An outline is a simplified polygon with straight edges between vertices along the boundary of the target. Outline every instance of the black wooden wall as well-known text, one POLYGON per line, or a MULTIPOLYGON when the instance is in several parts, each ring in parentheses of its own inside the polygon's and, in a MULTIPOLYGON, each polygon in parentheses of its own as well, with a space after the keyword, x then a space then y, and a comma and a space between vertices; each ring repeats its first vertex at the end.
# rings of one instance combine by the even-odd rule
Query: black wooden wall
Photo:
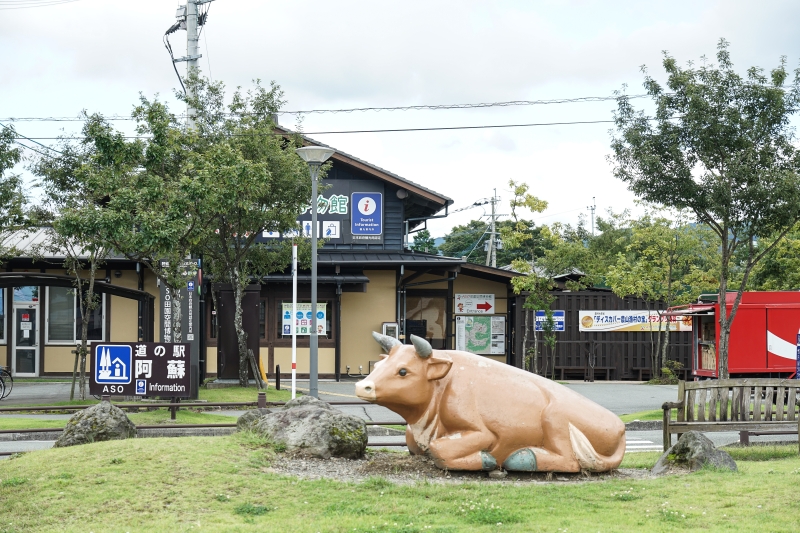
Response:
MULTIPOLYGON (((322 248, 328 250, 402 250, 404 231, 403 223, 404 215, 403 201, 397 195, 398 188, 386 182, 382 182, 384 186, 383 200, 384 204, 384 244, 362 244, 358 243, 348 244, 338 244, 328 243, 322 248)), ((324 181, 329 182, 333 180, 361 180, 373 182, 380 181, 366 173, 350 166, 334 162, 324 181)))
MULTIPOLYGON (((631 297, 621 298, 610 292, 588 291, 573 292, 551 292, 556 299, 551 308, 565 311, 565 332, 556 332, 557 340, 555 351, 555 379, 591 379, 638 380, 651 378, 651 353, 657 342, 656 336, 646 332, 588 333, 579 331, 579 310, 648 310, 647 303, 642 299, 631 297)), ((687 378, 691 365, 692 332, 670 332, 668 359, 679 361, 683 367, 682 378, 687 378)), ((522 369, 525 350, 523 346, 525 312, 523 308, 524 296, 517 296, 515 304, 513 351, 510 363, 522 369)), ((540 332, 538 366, 540 375, 546 371, 549 377, 554 357, 542 341, 540 332)), ((533 347, 533 326, 534 314, 532 310, 528 316, 529 328, 527 348, 533 347)), ((660 304, 650 309, 664 309, 664 305, 660 304)))

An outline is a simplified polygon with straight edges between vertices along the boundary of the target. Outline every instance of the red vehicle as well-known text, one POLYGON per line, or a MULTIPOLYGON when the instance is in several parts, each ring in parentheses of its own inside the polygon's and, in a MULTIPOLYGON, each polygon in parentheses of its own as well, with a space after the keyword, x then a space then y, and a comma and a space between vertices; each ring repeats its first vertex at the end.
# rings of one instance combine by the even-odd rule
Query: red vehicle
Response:
MULTIPOLYGON (((731 377, 775 377, 794 378, 797 370, 798 338, 800 331, 800 291, 784 291, 780 292, 744 292, 730 331, 728 357, 728 369, 731 377)), ((718 318, 720 310, 717 295, 701 295, 698 303, 671 308, 665 314, 671 316, 693 318, 693 342, 692 375, 701 378, 717 378, 719 374, 719 356, 716 348, 719 344, 720 331, 718 318)), ((736 293, 728 292, 726 301, 728 314, 733 304, 736 293)))

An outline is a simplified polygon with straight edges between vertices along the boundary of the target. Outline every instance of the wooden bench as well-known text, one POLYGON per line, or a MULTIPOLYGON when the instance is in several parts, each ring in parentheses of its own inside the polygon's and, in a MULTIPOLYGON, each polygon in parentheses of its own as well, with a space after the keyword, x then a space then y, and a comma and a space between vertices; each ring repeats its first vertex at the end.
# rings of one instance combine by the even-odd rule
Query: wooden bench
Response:
POLYGON ((692 430, 702 432, 740 431, 740 440, 745 444, 750 434, 797 434, 800 447, 800 380, 764 378, 743 378, 739 379, 692 381, 679 381, 678 392, 678 402, 666 402, 662 405, 663 413, 663 439, 665 452, 671 447, 671 435, 685 433, 692 430), (674 420, 671 415, 673 408, 677 412, 674 420))

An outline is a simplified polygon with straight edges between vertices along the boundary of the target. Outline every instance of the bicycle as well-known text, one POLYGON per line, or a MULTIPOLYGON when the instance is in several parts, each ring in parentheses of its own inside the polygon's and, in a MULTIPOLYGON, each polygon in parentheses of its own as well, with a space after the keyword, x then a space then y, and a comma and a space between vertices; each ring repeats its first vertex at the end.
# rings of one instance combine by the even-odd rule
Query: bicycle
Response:
POLYGON ((6 398, 10 393, 13 387, 13 377, 8 367, 4 367, 0 366, 0 400, 6 398))

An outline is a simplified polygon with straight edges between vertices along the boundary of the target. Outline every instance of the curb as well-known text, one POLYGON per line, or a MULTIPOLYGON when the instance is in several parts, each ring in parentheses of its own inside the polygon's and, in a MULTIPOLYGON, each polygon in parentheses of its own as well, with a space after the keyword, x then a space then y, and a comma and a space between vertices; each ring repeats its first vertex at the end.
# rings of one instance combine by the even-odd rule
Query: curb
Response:
POLYGON ((663 430, 663 420, 642 421, 636 420, 625 424, 626 427, 626 431, 646 431, 663 430))

